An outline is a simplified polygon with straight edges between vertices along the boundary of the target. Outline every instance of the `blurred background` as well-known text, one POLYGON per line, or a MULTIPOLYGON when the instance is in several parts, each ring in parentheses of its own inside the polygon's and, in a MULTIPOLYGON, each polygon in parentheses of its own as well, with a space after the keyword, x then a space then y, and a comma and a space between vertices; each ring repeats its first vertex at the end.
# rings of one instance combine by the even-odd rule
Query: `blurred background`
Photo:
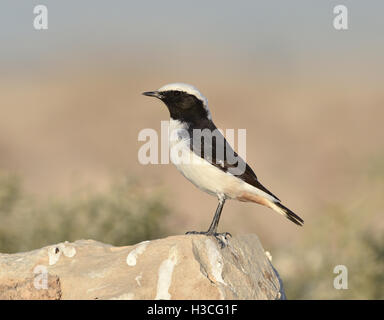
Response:
POLYGON ((207 229, 215 211, 217 200, 195 188, 170 164, 142 166, 137 159, 138 150, 144 144, 137 139, 139 131, 145 128, 160 130, 160 121, 169 119, 167 108, 158 101, 141 96, 141 92, 156 89, 167 83, 184 82, 197 86, 209 100, 210 108, 218 128, 247 129, 247 160, 263 184, 306 221, 304 227, 300 228, 266 208, 252 204, 227 201, 219 228, 232 234, 255 233, 272 256, 274 265, 282 276, 288 299, 384 299, 384 128, 384 80, 383 1, 343 0, 348 9, 349 30, 337 31, 333 26, 333 9, 340 2, 299 0, 283 1, 136 1, 22 1, 2 0, 0 8, 0 252, 15 252, 29 250, 66 240, 72 241, 89 238, 117 245, 126 245, 149 239, 207 229), (48 30, 38 31, 33 28, 33 7, 42 3, 48 7, 48 30), (348 269, 348 290, 336 290, 333 286, 335 265, 345 265, 348 269))

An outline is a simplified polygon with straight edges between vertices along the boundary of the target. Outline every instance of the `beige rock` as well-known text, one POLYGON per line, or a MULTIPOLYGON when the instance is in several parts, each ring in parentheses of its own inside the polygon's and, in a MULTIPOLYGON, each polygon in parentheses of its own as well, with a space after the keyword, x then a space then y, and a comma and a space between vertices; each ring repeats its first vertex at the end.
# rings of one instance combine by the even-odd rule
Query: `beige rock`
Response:
POLYGON ((281 299, 285 298, 281 280, 256 236, 251 234, 239 236, 230 239, 227 246, 222 250, 214 238, 198 235, 190 235, 174 236, 163 239, 142 242, 133 246, 116 247, 91 240, 82 240, 71 243, 67 242, 24 253, 10 254, 0 254, 0 299, 281 299))

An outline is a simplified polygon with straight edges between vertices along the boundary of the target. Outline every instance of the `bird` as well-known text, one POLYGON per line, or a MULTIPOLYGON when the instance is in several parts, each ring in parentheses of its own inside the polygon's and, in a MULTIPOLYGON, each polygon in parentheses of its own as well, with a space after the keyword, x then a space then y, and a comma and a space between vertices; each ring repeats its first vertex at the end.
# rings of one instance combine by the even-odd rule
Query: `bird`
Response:
POLYGON ((169 132, 170 159, 183 176, 201 190, 218 198, 218 204, 213 219, 207 231, 190 231, 186 234, 200 234, 215 237, 223 247, 227 238, 232 235, 228 232, 218 233, 217 231, 220 218, 225 202, 231 199, 246 202, 251 202, 265 206, 284 216, 297 225, 302 226, 305 221, 281 203, 281 200, 260 183, 256 175, 249 165, 235 152, 213 122, 207 99, 196 87, 183 83, 170 83, 154 91, 142 92, 143 95, 160 99, 167 107, 170 115, 169 132), (204 132, 212 135, 209 140, 205 134, 194 134, 204 132))

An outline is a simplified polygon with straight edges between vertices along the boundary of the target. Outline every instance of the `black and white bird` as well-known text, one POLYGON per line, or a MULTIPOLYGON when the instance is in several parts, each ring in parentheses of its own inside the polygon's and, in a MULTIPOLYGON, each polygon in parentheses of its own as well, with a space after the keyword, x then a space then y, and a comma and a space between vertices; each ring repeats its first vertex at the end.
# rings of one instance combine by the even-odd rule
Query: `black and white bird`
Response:
POLYGON ((194 86, 182 83, 173 83, 164 86, 157 90, 143 93, 143 95, 157 98, 164 102, 170 112, 170 160, 185 177, 201 190, 217 197, 219 202, 213 219, 208 231, 202 232, 191 231, 187 233, 215 236, 219 241, 222 236, 226 237, 230 233, 216 233, 221 213, 226 199, 233 199, 248 202, 253 202, 268 207, 284 216, 296 224, 301 226, 304 222, 300 217, 283 205, 279 199, 262 185, 253 171, 235 152, 213 123, 207 100, 194 86), (195 140, 195 132, 200 130, 214 133, 215 139, 206 139, 202 134, 195 140), (234 164, 229 157, 231 153, 238 162, 234 164), (177 156, 171 149, 177 148, 177 156), (236 172, 239 167, 243 169, 236 172))

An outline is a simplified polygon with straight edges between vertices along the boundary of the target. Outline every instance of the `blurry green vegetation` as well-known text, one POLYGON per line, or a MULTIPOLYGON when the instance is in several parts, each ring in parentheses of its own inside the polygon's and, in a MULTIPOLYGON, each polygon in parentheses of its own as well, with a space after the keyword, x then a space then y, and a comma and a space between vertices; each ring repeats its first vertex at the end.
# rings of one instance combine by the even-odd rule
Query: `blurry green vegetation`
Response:
POLYGON ((107 192, 99 193, 89 193, 79 192, 68 199, 39 201, 35 198, 25 194, 22 190, 20 180, 14 175, 0 173, 0 253, 27 251, 67 240, 72 241, 83 239, 92 239, 115 245, 127 245, 150 239, 161 237, 165 235, 164 218, 169 211, 159 191, 147 195, 132 181, 127 180, 112 186, 107 192))
POLYGON ((317 210, 316 218, 307 219, 300 240, 285 247, 273 250, 274 264, 282 277, 288 299, 384 299, 384 222, 383 218, 384 204, 384 173, 384 167, 382 163, 374 162, 373 167, 365 172, 362 178, 355 182, 357 193, 350 195, 350 199, 340 199, 340 203, 328 205, 317 210), (348 290, 336 290, 333 285, 334 278, 338 275, 333 273, 334 267, 338 265, 345 265, 348 270, 348 290))

